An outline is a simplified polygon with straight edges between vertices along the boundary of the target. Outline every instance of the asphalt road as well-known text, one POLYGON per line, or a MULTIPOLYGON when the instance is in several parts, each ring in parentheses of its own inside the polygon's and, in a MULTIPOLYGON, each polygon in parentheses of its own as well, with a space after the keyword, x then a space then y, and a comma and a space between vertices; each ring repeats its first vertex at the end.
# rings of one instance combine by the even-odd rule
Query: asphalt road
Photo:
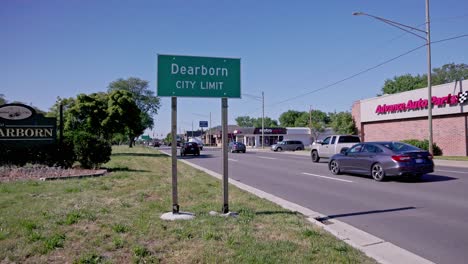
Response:
MULTIPOLYGON (((310 157, 291 153, 282 153, 248 150, 247 153, 229 153, 229 177, 256 188, 328 216, 328 219, 337 219, 434 262, 439 263, 467 263, 468 255, 468 168, 446 167, 438 166, 434 173, 424 175, 421 181, 416 182, 402 178, 383 182, 376 182, 369 177, 353 175, 333 175, 329 172, 326 160, 319 163, 312 163, 310 157)), ((204 150, 199 157, 191 156, 177 157, 222 174, 222 154, 220 150, 204 150)), ((170 149, 164 150, 169 154, 170 149)))

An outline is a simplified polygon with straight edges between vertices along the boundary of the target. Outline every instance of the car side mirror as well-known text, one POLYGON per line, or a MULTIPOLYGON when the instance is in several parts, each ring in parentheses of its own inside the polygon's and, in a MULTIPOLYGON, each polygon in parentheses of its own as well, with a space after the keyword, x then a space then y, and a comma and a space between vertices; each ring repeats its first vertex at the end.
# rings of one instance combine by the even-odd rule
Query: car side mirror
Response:
POLYGON ((345 147, 341 149, 340 153, 344 155, 347 155, 348 152, 347 152, 349 148, 347 147, 345 147))

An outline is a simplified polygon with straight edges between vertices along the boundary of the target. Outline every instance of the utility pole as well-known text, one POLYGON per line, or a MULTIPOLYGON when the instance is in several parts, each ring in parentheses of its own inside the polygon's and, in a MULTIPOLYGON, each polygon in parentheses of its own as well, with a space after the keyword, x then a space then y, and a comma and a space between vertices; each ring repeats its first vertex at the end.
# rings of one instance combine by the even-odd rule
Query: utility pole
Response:
POLYGON ((209 115, 210 119, 209 128, 210 129, 209 136, 209 146, 211 146, 211 141, 212 143, 211 138, 212 133, 211 128, 211 111, 210 113, 210 117, 209 115))

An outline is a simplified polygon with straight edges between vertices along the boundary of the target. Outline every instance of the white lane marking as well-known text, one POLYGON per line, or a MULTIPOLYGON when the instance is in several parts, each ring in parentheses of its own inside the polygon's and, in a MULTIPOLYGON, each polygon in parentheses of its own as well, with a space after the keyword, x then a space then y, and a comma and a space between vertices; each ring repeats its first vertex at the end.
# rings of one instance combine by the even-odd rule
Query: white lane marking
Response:
POLYGON ((467 172, 454 171, 446 170, 434 170, 436 171, 445 172, 458 173, 463 174, 467 174, 467 172))
POLYGON ((230 161, 238 162, 239 161, 234 159, 228 158, 229 162, 230 161))
POLYGON ((331 177, 324 176, 313 174, 303 172, 302 174, 303 174, 316 177, 324 178, 334 180, 346 182, 351 183, 354 181, 352 181, 340 179, 335 178, 331 177))
POLYGON ((258 156, 258 158, 268 159, 272 160, 276 160, 277 158, 266 157, 262 156, 258 156))

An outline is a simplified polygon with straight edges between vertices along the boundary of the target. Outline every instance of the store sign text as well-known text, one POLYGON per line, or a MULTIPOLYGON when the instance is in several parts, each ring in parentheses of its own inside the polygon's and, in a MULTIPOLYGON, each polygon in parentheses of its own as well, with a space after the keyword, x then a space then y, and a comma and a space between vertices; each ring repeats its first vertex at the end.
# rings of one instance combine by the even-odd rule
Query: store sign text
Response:
MULTIPOLYGON (((378 114, 382 114, 398 112, 402 112, 410 110, 419 110, 424 109, 428 107, 428 100, 420 98, 419 100, 410 100, 405 103, 402 103, 387 105, 388 104, 378 105, 375 111, 378 114)), ((456 95, 448 94, 448 96, 442 97, 433 96, 431 101, 434 106, 442 107, 447 105, 455 105, 459 103, 459 97, 456 95)))

